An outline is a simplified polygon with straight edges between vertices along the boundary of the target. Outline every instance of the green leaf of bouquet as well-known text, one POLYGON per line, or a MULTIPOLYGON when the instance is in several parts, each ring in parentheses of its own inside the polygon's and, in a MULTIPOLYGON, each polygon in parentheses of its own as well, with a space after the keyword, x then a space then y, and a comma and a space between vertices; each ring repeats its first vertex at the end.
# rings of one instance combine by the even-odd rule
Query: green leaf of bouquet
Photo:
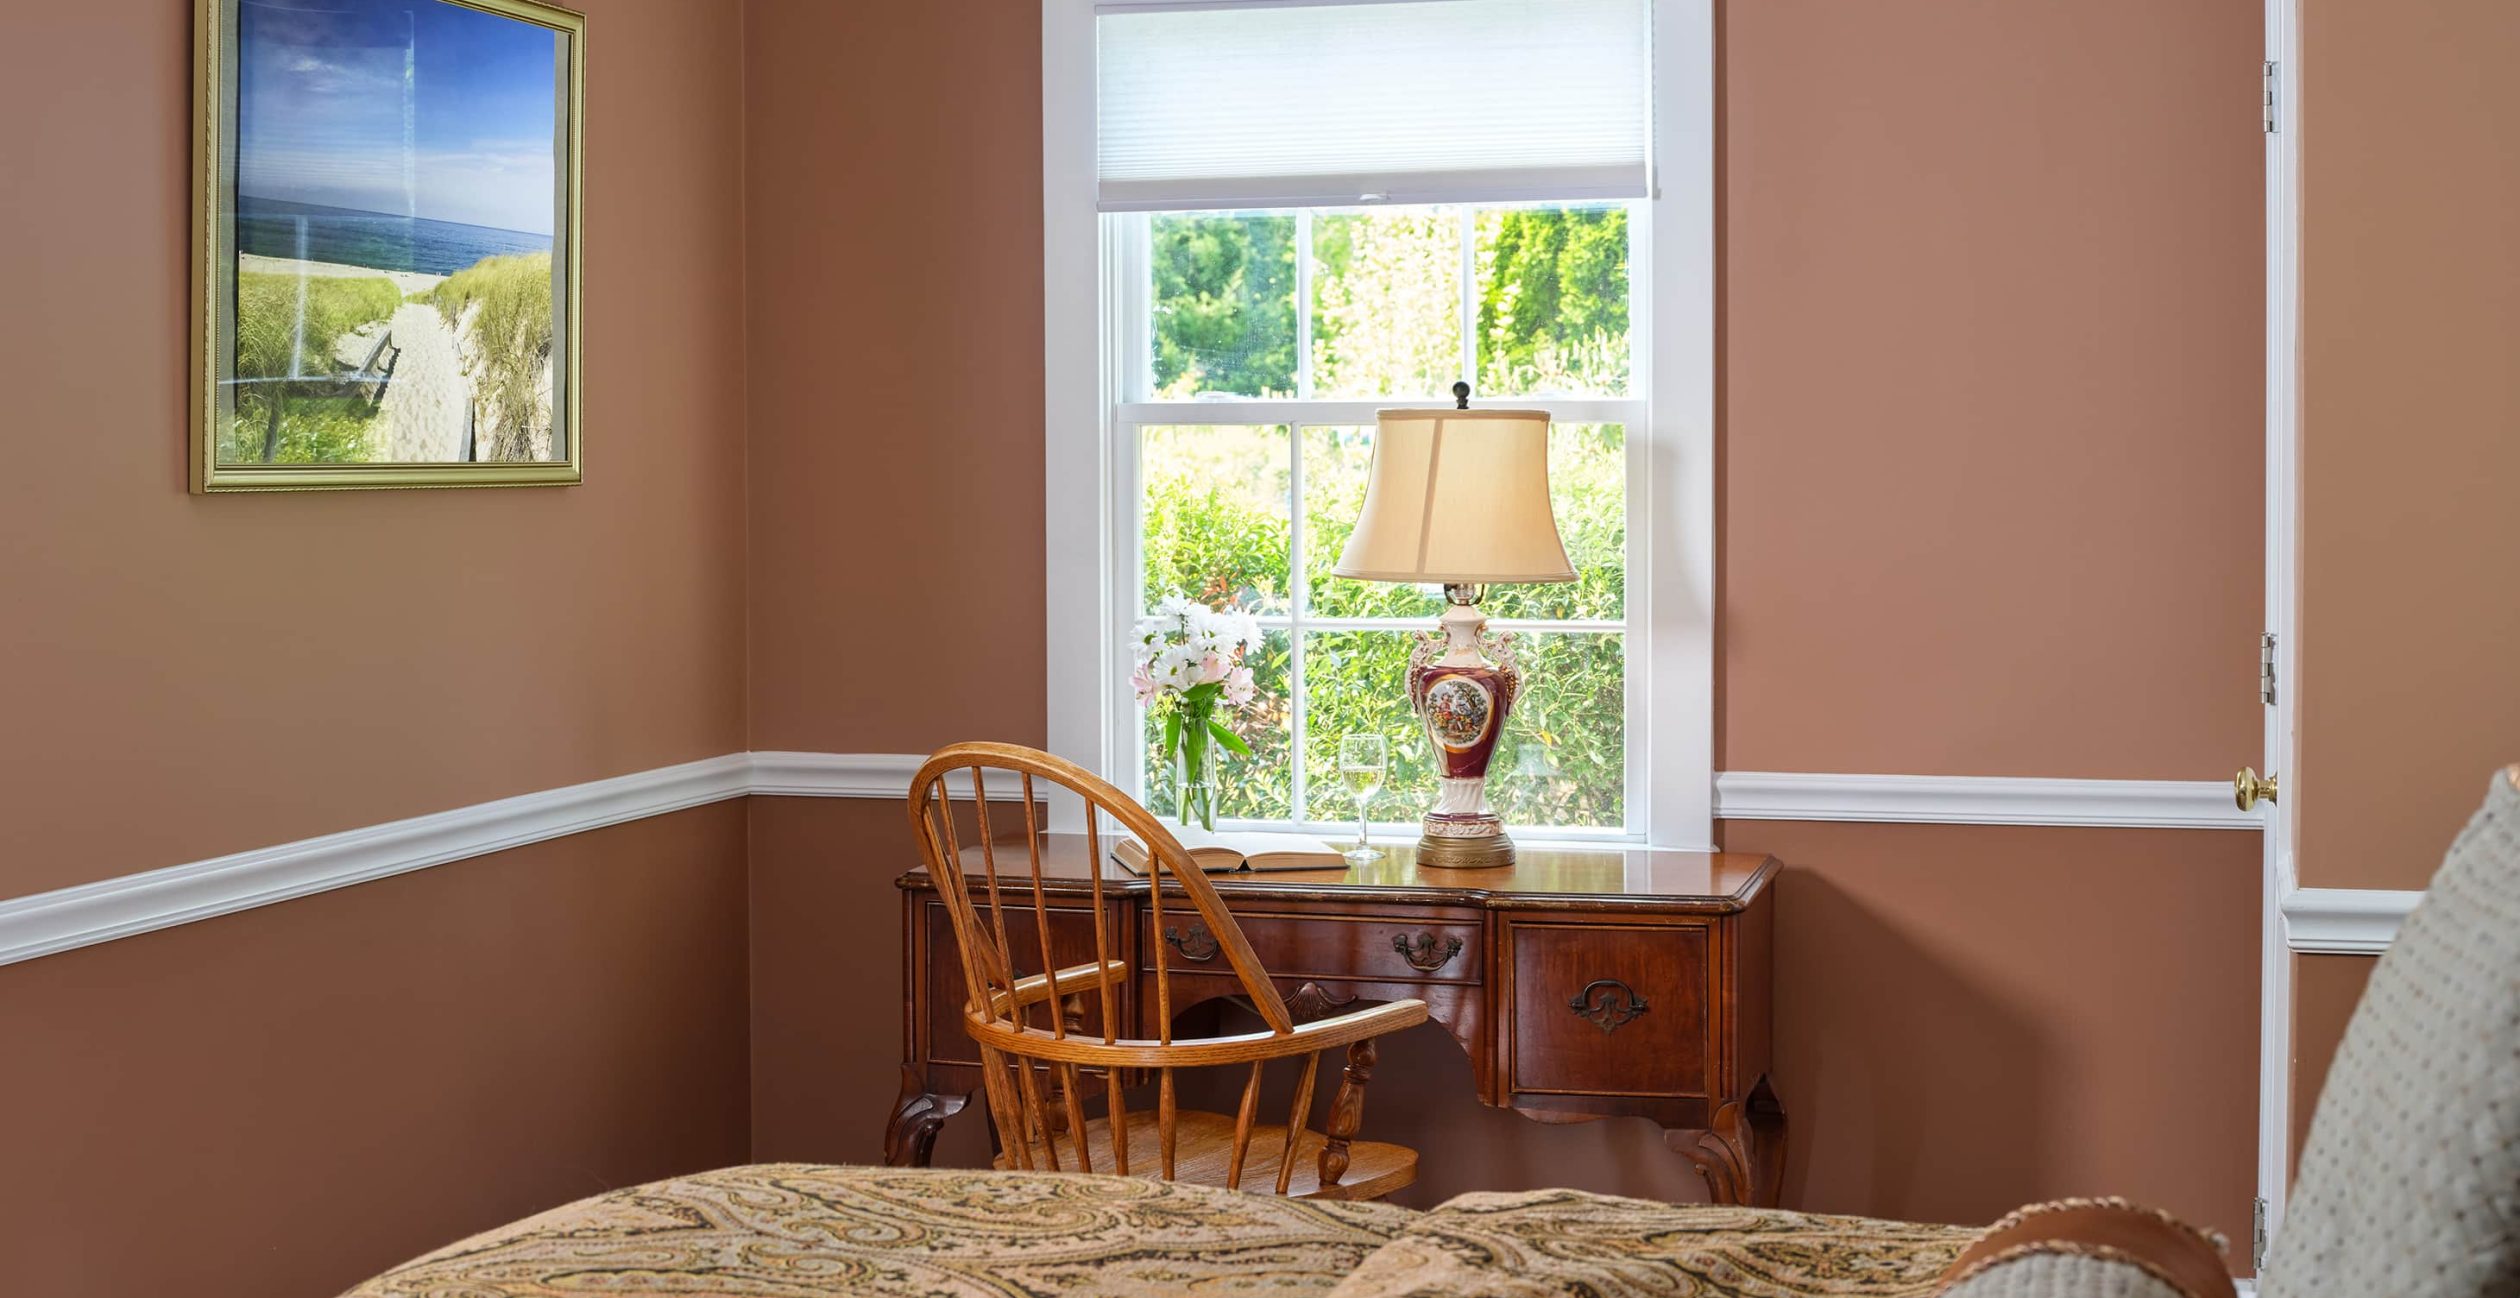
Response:
POLYGON ((1250 757, 1253 752, 1242 738, 1227 727, 1222 721, 1211 719, 1208 723, 1208 727, 1220 743, 1230 751, 1244 757, 1250 757))
POLYGON ((1181 739, 1181 718, 1178 711, 1168 711, 1165 718, 1165 726, 1162 744, 1162 753, 1168 760, 1178 752, 1181 739))

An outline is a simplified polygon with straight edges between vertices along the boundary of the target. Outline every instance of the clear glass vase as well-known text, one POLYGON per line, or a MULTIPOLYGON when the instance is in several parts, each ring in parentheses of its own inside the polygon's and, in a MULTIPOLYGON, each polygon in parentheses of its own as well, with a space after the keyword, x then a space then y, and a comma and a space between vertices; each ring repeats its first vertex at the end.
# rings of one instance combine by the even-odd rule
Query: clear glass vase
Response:
POLYGON ((1212 832, 1215 827, 1215 797, 1217 789, 1218 747, 1207 735, 1204 720, 1195 725, 1186 725, 1182 743, 1175 756, 1173 771, 1176 817, 1181 824, 1212 832))

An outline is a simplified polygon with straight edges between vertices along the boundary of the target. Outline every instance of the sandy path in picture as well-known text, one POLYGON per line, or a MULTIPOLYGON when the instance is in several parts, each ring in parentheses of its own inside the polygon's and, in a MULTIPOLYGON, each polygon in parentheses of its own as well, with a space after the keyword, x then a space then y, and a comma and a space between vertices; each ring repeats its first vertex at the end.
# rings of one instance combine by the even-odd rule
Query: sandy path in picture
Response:
POLYGON ((390 462, 454 462, 462 459, 466 417, 471 398, 471 384, 462 372, 456 335, 435 306, 410 302, 397 310, 390 323, 394 344, 400 351, 385 393, 375 434, 377 458, 390 462))

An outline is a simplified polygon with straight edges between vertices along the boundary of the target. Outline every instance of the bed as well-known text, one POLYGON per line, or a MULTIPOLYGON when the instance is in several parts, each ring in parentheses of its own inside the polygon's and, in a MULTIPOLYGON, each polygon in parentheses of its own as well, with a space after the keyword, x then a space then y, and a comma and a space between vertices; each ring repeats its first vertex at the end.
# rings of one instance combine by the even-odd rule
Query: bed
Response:
POLYGON ((1461 1196, 1427 1212, 1374 1203, 1294 1200, 1112 1176, 774 1164, 732 1168, 601 1194, 453 1244, 360 1285, 345 1298, 980 1298, 1140 1298, 1191 1293, 1267 1298, 1325 1295, 1638 1293, 1693 1298, 1798 1295, 1898 1298, 1928 1294, 1975 1230, 1754 1209, 1667 1205, 1563 1190, 1461 1196))

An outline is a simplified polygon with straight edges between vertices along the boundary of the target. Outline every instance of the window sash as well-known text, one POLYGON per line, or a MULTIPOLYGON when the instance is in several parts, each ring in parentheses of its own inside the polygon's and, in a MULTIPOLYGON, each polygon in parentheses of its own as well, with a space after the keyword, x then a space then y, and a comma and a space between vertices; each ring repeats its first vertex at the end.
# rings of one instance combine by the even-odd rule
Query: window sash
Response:
MULTIPOLYGON (((1313 615, 1304 524, 1304 428, 1371 426, 1382 408, 1451 404, 1449 395, 1322 399, 1311 397, 1312 210, 1301 210, 1296 235, 1297 398, 1152 399, 1151 214, 1107 213, 1102 219, 1115 316, 1104 358, 1106 391, 1123 395, 1106 409, 1106 462, 1112 469, 1111 603, 1115 612, 1104 670, 1111 707, 1105 750, 1116 757, 1105 777, 1141 801, 1149 790, 1144 714, 1125 686, 1133 661, 1133 627, 1147 613, 1142 544, 1145 524, 1141 448, 1148 427, 1287 427, 1288 610, 1254 616, 1261 628, 1288 634, 1290 820, 1219 818, 1219 827, 1337 833, 1342 822, 1309 819, 1307 635, 1341 631, 1421 632, 1432 628, 1431 618, 1362 618, 1313 615)), ((1618 619, 1492 619, 1490 630, 1530 635, 1604 633, 1622 635, 1623 751, 1622 823, 1616 826, 1514 826, 1526 841, 1643 843, 1648 827, 1647 711, 1651 654, 1645 651, 1648 532, 1642 509, 1649 466, 1651 318, 1644 299, 1644 268, 1651 267, 1650 230, 1643 204, 1629 204, 1631 392, 1625 397, 1507 396, 1480 402, 1549 411, 1553 423, 1620 424, 1625 432, 1626 593, 1618 619)), ((1477 384, 1474 215, 1498 203, 1461 204, 1463 275, 1456 311, 1462 337, 1460 378, 1477 384)), ((1415 821, 1375 825, 1375 834, 1397 834, 1413 829, 1415 821)))
MULTIPOLYGON (((1630 689, 1645 694, 1643 733, 1630 729, 1629 749, 1647 764, 1630 770, 1630 820, 1642 813, 1647 842, 1658 847, 1706 851, 1713 838, 1716 356, 1715 23, 1712 0, 1652 0, 1653 105, 1649 236, 1631 261, 1634 321, 1651 331, 1632 359, 1654 394, 1650 422, 1629 422, 1631 555, 1650 553, 1650 568, 1632 563, 1628 589, 1630 689)), ((1142 258, 1134 276, 1097 200, 1095 0, 1041 0, 1044 296, 1043 398, 1045 423, 1043 574, 1048 616, 1044 659, 1047 747, 1117 779, 1134 770, 1139 739, 1124 680, 1109 668, 1134 619, 1134 537, 1121 529, 1138 507, 1135 455, 1114 454, 1135 432, 1114 427, 1119 404, 1142 394, 1123 392, 1112 358, 1134 355, 1123 321, 1147 288, 1142 258)), ((1054 793, 1048 822, 1059 830, 1081 830, 1083 805, 1054 793)))

